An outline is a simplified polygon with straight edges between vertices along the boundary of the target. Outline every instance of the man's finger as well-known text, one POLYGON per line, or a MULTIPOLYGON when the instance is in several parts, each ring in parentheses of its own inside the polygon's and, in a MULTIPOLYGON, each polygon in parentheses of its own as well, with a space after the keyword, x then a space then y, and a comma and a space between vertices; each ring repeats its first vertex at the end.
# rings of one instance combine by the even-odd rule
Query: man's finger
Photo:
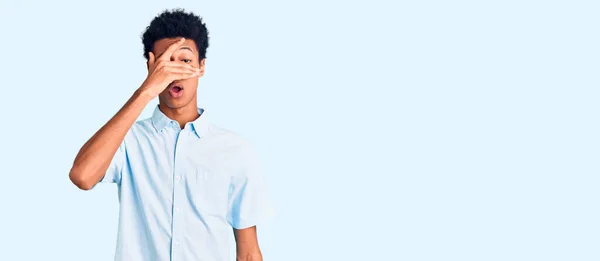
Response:
POLYGON ((199 70, 199 69, 189 64, 177 62, 167 62, 166 64, 165 62, 165 67, 182 68, 186 68, 192 70, 199 70))
POLYGON ((169 67, 167 68, 168 72, 176 74, 180 74, 199 73, 199 71, 194 69, 190 69, 185 67, 169 67))
POLYGON ((172 55, 175 51, 185 40, 185 38, 181 38, 176 42, 172 44, 161 54, 159 59, 167 61, 170 61, 170 59, 172 55))
POLYGON ((191 78, 196 77, 200 74, 197 72, 187 72, 185 73, 174 73, 174 76, 175 80, 182 80, 191 78))

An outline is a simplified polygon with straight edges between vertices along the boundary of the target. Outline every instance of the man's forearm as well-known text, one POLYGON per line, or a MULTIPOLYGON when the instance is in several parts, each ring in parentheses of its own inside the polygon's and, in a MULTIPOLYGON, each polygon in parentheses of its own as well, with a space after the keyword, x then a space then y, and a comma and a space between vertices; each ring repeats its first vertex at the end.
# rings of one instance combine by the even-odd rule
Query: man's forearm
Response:
POLYGON ((99 130, 82 146, 75 159, 69 174, 71 181, 78 187, 85 190, 90 189, 102 178, 109 166, 112 159, 127 133, 151 99, 151 97, 142 91, 137 91, 115 115, 99 130))
POLYGON ((262 254, 259 247, 258 242, 256 228, 255 226, 243 229, 234 229, 234 234, 236 243, 237 257, 236 261, 262 261, 262 254))

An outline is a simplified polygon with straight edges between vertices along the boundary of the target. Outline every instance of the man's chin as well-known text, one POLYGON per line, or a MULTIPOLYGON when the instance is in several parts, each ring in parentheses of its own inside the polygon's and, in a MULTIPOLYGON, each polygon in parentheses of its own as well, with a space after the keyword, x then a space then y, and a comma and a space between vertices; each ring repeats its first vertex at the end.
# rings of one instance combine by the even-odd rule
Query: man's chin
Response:
POLYGON ((167 107, 173 109, 177 109, 182 108, 189 104, 190 101, 181 97, 175 98, 171 97, 167 94, 168 95, 162 96, 160 98, 160 102, 164 104, 167 107))

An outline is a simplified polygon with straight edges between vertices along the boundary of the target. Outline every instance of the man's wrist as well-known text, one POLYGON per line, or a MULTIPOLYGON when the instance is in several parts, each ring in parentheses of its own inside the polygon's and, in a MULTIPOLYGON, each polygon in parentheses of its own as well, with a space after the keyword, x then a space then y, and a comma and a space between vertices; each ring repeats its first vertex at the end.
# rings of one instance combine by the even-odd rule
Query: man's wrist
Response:
POLYGON ((134 94, 134 97, 138 99, 140 99, 146 102, 150 102, 153 98, 154 100, 154 96, 149 89, 144 86, 143 86, 139 88, 138 88, 134 94))
POLYGON ((236 261, 263 261, 262 256, 260 253, 238 253, 237 256, 236 261))

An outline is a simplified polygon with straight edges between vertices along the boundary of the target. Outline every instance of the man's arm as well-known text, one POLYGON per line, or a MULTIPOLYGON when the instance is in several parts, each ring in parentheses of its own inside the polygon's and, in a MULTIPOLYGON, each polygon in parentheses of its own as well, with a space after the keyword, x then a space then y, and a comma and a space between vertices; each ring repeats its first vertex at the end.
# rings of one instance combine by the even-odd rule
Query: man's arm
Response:
POLYGON ((102 179, 106 173, 114 156, 129 130, 133 125, 147 104, 168 86, 172 81, 194 77, 198 75, 198 70, 190 65, 170 61, 171 56, 178 46, 182 44, 184 39, 183 38, 178 42, 173 44, 155 61, 154 54, 149 52, 148 69, 148 76, 142 85, 119 111, 99 130, 85 143, 79 151, 75 159, 69 174, 70 180, 79 188, 83 190, 89 190, 102 179))
POLYGON ((274 206, 269 198, 265 181, 263 177, 260 165, 260 161, 256 152, 249 143, 245 143, 240 149, 237 160, 241 163, 238 173, 231 179, 232 184, 229 196, 229 207, 227 217, 228 223, 233 227, 236 241, 237 261, 262 261, 262 254, 258 243, 256 226, 261 223, 272 218, 275 214, 274 206))
POLYGON ((259 246, 257 237, 256 226, 253 226, 248 228, 242 229, 234 229, 234 234, 236 242, 237 261, 262 261, 262 255, 259 246))
POLYGON ((78 153, 69 174, 70 180, 79 188, 83 190, 89 190, 102 179, 106 172, 112 159, 128 131, 134 123, 150 100, 152 99, 146 92, 138 90, 116 114, 99 130, 85 143, 78 153))

